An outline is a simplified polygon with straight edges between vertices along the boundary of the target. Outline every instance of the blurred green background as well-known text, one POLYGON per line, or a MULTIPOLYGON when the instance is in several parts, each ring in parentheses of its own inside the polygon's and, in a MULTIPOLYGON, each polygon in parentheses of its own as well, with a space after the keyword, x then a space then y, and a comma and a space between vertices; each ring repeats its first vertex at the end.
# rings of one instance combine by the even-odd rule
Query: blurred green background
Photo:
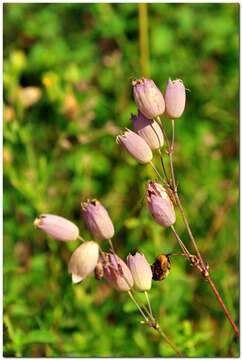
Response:
MULTIPOLYGON (((131 127, 130 112, 136 112, 130 81, 141 76, 139 37, 139 4, 4 4, 4 149, 4 356, 173 356, 173 351, 152 330, 140 325, 140 316, 126 294, 113 291, 104 280, 97 282, 91 276, 80 285, 73 286, 67 271, 68 258, 79 243, 64 244, 53 240, 34 228, 33 221, 38 214, 46 212, 62 215, 78 224, 83 238, 92 239, 80 218, 80 201, 87 198, 98 198, 107 208, 115 224, 116 234, 114 242, 119 254, 123 257, 136 248, 144 252, 151 264, 158 254, 180 250, 172 234, 155 223, 148 213, 144 201, 145 181, 156 178, 150 166, 140 165, 119 148, 114 137, 125 127, 131 127)), ((168 77, 183 79, 187 89, 187 105, 183 117, 176 121, 175 165, 179 189, 201 251, 210 265, 212 276, 237 323, 238 319, 239 295, 239 213, 238 192, 239 170, 239 128, 238 123, 239 97, 239 4, 207 4, 148 4, 150 65, 149 73, 163 92, 168 77)), ((172 258, 172 270, 166 281, 154 283, 150 293, 154 311, 162 327, 186 356, 239 356, 239 349, 230 326, 225 318, 208 286, 183 258, 172 258)), ((188 245, 188 240, 181 218, 177 216, 177 230, 188 245)), ((169 132, 170 123, 164 119, 169 132)), ((157 156, 154 160, 159 167, 159 160, 157 156)))

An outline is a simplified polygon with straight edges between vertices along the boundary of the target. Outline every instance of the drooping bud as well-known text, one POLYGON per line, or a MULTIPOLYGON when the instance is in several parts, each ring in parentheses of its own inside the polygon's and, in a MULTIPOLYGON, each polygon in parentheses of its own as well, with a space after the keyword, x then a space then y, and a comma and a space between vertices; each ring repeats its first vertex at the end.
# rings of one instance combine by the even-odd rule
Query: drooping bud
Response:
POLYGON ((79 230, 77 226, 75 224, 68 220, 60 216, 49 214, 42 214, 37 218, 35 219, 34 224, 36 227, 42 230, 47 234, 58 240, 63 241, 73 241, 77 239, 79 235, 79 230))
POLYGON ((185 106, 186 98, 186 93, 185 88, 183 83, 181 79, 173 80, 173 82, 170 78, 167 83, 167 85, 165 95, 165 100, 166 114, 171 118, 179 118, 182 114, 184 110, 185 106))
POLYGON ((72 282, 75 283, 81 282, 83 280, 90 274, 93 272, 97 264, 99 256, 99 248, 98 244, 93 241, 87 241, 83 243, 75 250, 70 259, 68 266, 69 273, 73 274, 72 275, 72 282))
POLYGON ((137 134, 143 138, 152 150, 158 149, 162 147, 164 143, 164 139, 162 131, 158 123, 155 121, 148 119, 139 111, 137 116, 136 116, 132 114, 131 118, 133 122, 134 128, 137 134))
POLYGON ((106 255, 106 260, 103 264, 104 268, 104 276, 108 281, 116 290, 121 291, 128 291, 132 288, 134 283, 132 275, 128 267, 124 261, 119 257, 115 254, 109 253, 107 254, 106 255))
POLYGON ((176 216, 173 204, 164 187, 160 185, 160 184, 156 182, 150 181, 147 187, 147 202, 148 208, 155 221, 164 227, 168 227, 175 223, 176 219, 176 216))
POLYGON ((152 281, 152 272, 151 267, 147 261, 144 255, 139 253, 140 252, 136 252, 136 254, 134 255, 129 254, 127 258, 127 263, 133 277, 134 283, 134 288, 139 291, 143 292, 144 291, 149 291, 151 287, 152 281))
POLYGON ((126 130, 122 135, 117 136, 116 141, 117 139, 117 143, 121 145, 124 149, 128 151, 130 155, 141 163, 143 164, 148 163, 152 160, 153 156, 152 152, 149 146, 142 137, 138 135, 134 132, 130 130, 126 130))
POLYGON ((143 78, 143 79, 132 81, 133 88, 133 92, 136 104, 141 113, 149 119, 152 119, 163 114, 165 110, 165 102, 163 96, 161 92, 155 84, 153 80, 143 78))
POLYGON ((114 235, 114 227, 112 222, 107 211, 101 203, 94 199, 92 200, 88 200, 81 204, 81 210, 83 218, 90 232, 98 239, 111 239, 114 235))

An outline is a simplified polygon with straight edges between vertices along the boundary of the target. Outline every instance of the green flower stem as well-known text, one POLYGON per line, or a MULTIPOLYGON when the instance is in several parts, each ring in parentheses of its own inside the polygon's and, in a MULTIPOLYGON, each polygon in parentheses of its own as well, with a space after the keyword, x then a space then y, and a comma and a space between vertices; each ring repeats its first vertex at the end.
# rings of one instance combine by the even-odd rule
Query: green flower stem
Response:
POLYGON ((143 317, 146 323, 150 322, 149 321, 149 320, 146 316, 136 300, 133 295, 131 291, 128 291, 128 293, 131 299, 138 309, 143 317))
POLYGON ((180 246, 183 251, 183 254, 188 258, 186 259, 190 260, 192 255, 190 254, 189 250, 188 250, 178 234, 175 229, 173 225, 172 224, 171 229, 180 246))
POLYGON ((160 329, 160 327, 153 316, 154 315, 149 314, 149 318, 147 318, 140 306, 134 297, 131 291, 128 291, 129 296, 140 312, 142 316, 145 320, 145 324, 146 324, 156 330, 167 343, 174 351, 180 358, 182 355, 180 352, 168 337, 164 332, 164 331, 160 329))
POLYGON ((150 161, 150 163, 152 167, 159 179, 163 182, 163 179, 160 174, 156 167, 152 161, 150 161))
POLYGON ((85 239, 83 238, 79 235, 77 239, 78 239, 83 242, 85 242, 85 239))
POLYGON ((166 172, 165 166, 164 164, 163 157, 161 152, 161 148, 160 147, 158 151, 159 151, 161 163, 163 172, 165 176, 167 183, 170 184, 170 181, 166 172))
POLYGON ((147 291, 143 292, 145 293, 145 295, 147 302, 150 314, 153 319, 154 319, 153 312, 152 311, 151 304, 149 299, 149 295, 148 295, 147 291))
POLYGON ((156 329, 163 338, 170 346, 179 357, 183 357, 182 353, 181 353, 171 341, 168 337, 164 332, 164 331, 159 328, 157 329, 156 329))

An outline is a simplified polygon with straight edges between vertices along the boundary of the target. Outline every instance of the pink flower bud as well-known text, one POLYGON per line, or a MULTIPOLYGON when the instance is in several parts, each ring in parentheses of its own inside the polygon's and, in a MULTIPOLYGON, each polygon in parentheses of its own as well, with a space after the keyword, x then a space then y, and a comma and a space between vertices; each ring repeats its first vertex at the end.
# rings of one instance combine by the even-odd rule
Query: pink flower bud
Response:
POLYGON ((134 283, 133 280, 132 275, 129 269, 123 260, 115 254, 109 253, 107 254, 106 255, 107 260, 103 262, 104 268, 104 276, 108 281, 116 290, 121 291, 128 291, 132 288, 134 283))
POLYGON ((152 160, 153 156, 152 152, 149 146, 142 137, 138 135, 134 132, 130 130, 126 130, 124 134, 117 136, 117 143, 121 145, 124 149, 128 151, 130 155, 141 163, 143 164, 148 163, 152 160))
POLYGON ((99 248, 98 244, 92 241, 87 241, 83 243, 75 250, 70 259, 68 266, 69 273, 73 274, 72 275, 72 281, 73 283, 77 283, 81 281, 87 277, 87 276, 93 272, 97 264, 99 256, 99 248))
POLYGON ((151 267, 147 261, 144 255, 138 252, 134 255, 129 254, 127 259, 127 263, 132 275, 134 282, 134 288, 139 291, 143 292, 144 291, 149 291, 151 287, 153 274, 152 273, 151 267))
POLYGON ((85 222, 90 232, 98 239, 111 239, 114 235, 114 227, 112 222, 107 211, 101 203, 94 199, 92 200, 88 200, 81 204, 82 210, 82 215, 85 222))
POLYGON ((164 227, 168 227, 175 223, 176 217, 174 209, 173 204, 166 191, 165 188, 158 183, 150 181, 147 187, 147 202, 148 208, 155 221, 164 227))
POLYGON ((133 92, 136 104, 138 108, 143 115, 149 119, 154 118, 164 113, 165 109, 165 104, 163 96, 161 92, 155 84, 153 80, 146 79, 142 79, 133 81, 132 86, 133 84, 133 92))
POLYGON ((164 140, 162 131, 160 127, 156 121, 150 120, 145 117, 140 111, 137 116, 133 115, 131 115, 131 117, 136 133, 143 138, 152 150, 158 149, 162 147, 164 143, 164 140))
POLYGON ((167 85, 165 95, 165 100, 166 114, 171 118, 179 118, 182 114, 184 110, 185 106, 186 98, 186 94, 184 85, 182 81, 178 79, 173 81, 169 78, 167 85))
POLYGON ((79 235, 79 230, 77 226, 75 224, 68 220, 60 216, 48 214, 43 214, 41 215, 35 219, 34 224, 36 227, 42 230, 47 234, 53 237, 58 240, 63 241, 73 241, 77 239, 79 235))

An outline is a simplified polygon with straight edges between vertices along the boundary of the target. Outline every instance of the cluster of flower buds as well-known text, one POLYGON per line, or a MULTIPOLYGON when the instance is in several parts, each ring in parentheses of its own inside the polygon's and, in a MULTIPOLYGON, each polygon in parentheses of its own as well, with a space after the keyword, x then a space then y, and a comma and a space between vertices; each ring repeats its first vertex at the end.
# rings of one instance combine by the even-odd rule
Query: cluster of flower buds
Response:
MULTIPOLYGON (((133 287, 138 291, 146 291, 151 288, 152 274, 151 268, 143 254, 137 253, 134 255, 129 255, 127 259, 127 264, 116 254, 112 252, 105 253, 101 250, 99 245, 94 241, 85 241, 72 253, 68 266, 68 270, 72 277, 72 282, 75 284, 81 282, 89 275, 94 272, 97 279, 104 277, 116 290, 123 291, 128 291, 133 287)), ((110 239, 114 236, 114 227, 107 211, 99 201, 95 200, 88 200, 81 204, 81 212, 84 220, 88 228, 94 237, 99 240, 110 239)), ((62 241, 74 241, 80 238, 78 227, 70 221, 60 216, 49 214, 42 214, 34 222, 35 226, 56 239, 62 241)))
MULTIPOLYGON (((94 241, 85 241, 80 236, 78 227, 70 221, 60 216, 49 214, 43 214, 35 220, 34 224, 47 234, 61 241, 74 241, 79 238, 84 241, 74 252, 71 257, 67 268, 72 277, 73 283, 78 283, 94 272, 97 279, 103 277, 116 289, 120 291, 128 291, 132 288, 139 292, 149 291, 152 283, 153 271, 144 255, 138 252, 133 255, 129 254, 126 263, 112 249, 106 253, 102 251, 98 243, 94 241)), ((130 115, 135 132, 128 129, 121 135, 117 136, 117 141, 134 159, 143 164, 151 163, 153 156, 152 150, 161 149, 164 143, 164 139, 162 129, 157 121, 157 117, 161 116, 165 111, 169 118, 177 118, 181 116, 185 107, 185 88, 181 80, 173 81, 169 79, 164 97, 159 89, 152 80, 146 79, 133 81, 133 92, 138 111, 138 115, 130 115)), ((101 203, 94 199, 81 203, 81 212, 84 222, 95 239, 100 240, 111 240, 115 232, 112 221, 107 211, 101 203)), ((173 204, 165 188, 157 182, 149 181, 147 187, 147 206, 154 219, 162 226, 168 227, 175 223, 176 217, 173 204)))
MULTIPOLYGON (((96 240, 105 239, 111 239, 114 234, 114 227, 107 211, 99 201, 95 200, 88 200, 81 204, 81 212, 84 220, 88 228, 96 240)), ((73 253, 70 259, 68 267, 69 271, 72 275, 72 280, 74 284, 80 282, 95 270, 99 259, 100 249, 99 245, 93 241, 85 241, 73 253)), ((78 227, 70 221, 60 216, 49 214, 42 214, 34 221, 34 225, 55 239, 68 242, 77 240, 78 238, 83 240, 80 236, 78 227)))
MULTIPOLYGON (((128 130, 122 135, 117 136, 117 142, 128 151, 130 155, 141 163, 145 164, 151 162, 153 158, 152 150, 161 149, 164 143, 163 131, 160 125, 157 121, 157 117, 161 116, 165 112, 168 117, 173 119, 181 116, 185 108, 186 96, 185 88, 183 82, 178 79, 173 81, 169 78, 164 97, 159 89, 156 85, 153 80, 145 79, 141 79, 133 81, 133 92, 138 111, 138 115, 131 115, 131 118, 135 132, 128 130)), ((147 189, 147 203, 149 211, 157 222, 164 227, 169 227, 176 221, 176 217, 173 204, 165 188, 160 184, 153 182, 149 182, 147 189)))
POLYGON ((186 98, 185 88, 183 83, 181 79, 173 80, 169 79, 166 86, 165 97, 164 97, 159 89, 152 80, 146 79, 142 79, 133 81, 133 92, 136 104, 139 110, 143 115, 149 119, 154 119, 162 115, 165 111, 169 118, 179 118, 182 114, 184 110, 185 106, 186 98))
POLYGON ((107 279, 111 286, 120 291, 129 291, 133 286, 136 291, 144 292, 145 291, 149 291, 151 287, 153 274, 152 273, 151 267, 143 254, 137 252, 133 255, 129 254, 127 258, 127 265, 116 253, 101 253, 98 268, 102 265, 103 272, 103 276, 107 279))
POLYGON ((150 163, 153 157, 152 150, 160 149, 164 145, 164 140, 162 130, 156 118, 166 112, 167 116, 172 119, 180 117, 184 111, 186 96, 184 84, 181 80, 168 80, 164 98, 159 88, 156 85, 153 80, 143 78, 143 79, 132 81, 134 98, 138 109, 138 115, 131 115, 131 117, 135 133, 128 129, 122 134, 117 137, 117 143, 121 145, 132 157, 143 164, 150 163))

